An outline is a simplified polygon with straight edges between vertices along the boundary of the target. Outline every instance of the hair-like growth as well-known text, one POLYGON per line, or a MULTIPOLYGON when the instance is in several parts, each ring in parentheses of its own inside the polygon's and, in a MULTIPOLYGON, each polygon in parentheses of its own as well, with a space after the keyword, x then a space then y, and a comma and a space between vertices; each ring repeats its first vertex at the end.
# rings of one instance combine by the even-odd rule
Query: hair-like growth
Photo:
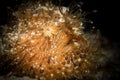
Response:
POLYGON ((87 77, 92 77, 91 74, 96 74, 95 71, 97 64, 95 60, 94 61, 95 56, 94 53, 100 53, 97 50, 99 46, 99 41, 98 43, 94 35, 91 39, 89 35, 84 33, 83 30, 82 14, 81 13, 77 13, 80 15, 75 15, 76 13, 77 11, 69 11, 68 7, 61 6, 57 6, 48 1, 42 2, 44 1, 38 1, 34 3, 28 3, 21 6, 17 11, 13 12, 13 16, 12 19, 11 24, 4 26, 4 32, 2 33, 1 42, 1 59, 0 66, 5 67, 5 64, 7 64, 5 70, 9 69, 10 73, 15 76, 28 76, 34 78, 36 78, 42 80, 58 80, 79 79, 87 79, 87 77))

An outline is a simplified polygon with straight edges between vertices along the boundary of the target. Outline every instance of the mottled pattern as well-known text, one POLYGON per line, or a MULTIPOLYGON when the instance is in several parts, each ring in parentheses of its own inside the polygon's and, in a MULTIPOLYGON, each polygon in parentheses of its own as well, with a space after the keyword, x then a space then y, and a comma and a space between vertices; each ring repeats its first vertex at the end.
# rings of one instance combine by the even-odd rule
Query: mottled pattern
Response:
POLYGON ((11 61, 12 59, 11 65, 15 65, 14 69, 11 72, 12 75, 19 76, 27 76, 35 78, 42 80, 58 80, 69 79, 73 77, 77 79, 81 79, 82 77, 83 76, 89 74, 90 72, 91 67, 94 66, 87 56, 91 56, 92 50, 95 51, 96 48, 89 48, 90 46, 90 42, 89 44, 88 38, 86 38, 82 30, 82 21, 78 20, 78 16, 73 15, 69 13, 69 8, 65 7, 58 7, 51 4, 44 4, 37 3, 36 5, 26 8, 23 10, 19 10, 13 13, 13 14, 16 18, 16 22, 17 24, 6 29, 5 30, 3 40, 3 54, 8 55, 8 59, 9 57, 11 61))

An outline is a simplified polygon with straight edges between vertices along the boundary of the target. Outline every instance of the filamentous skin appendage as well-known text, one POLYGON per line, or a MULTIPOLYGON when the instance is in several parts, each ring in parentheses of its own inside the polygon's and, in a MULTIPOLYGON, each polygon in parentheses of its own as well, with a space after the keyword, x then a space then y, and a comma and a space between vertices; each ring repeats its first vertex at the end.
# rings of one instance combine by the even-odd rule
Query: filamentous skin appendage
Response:
POLYGON ((68 7, 61 6, 57 6, 53 4, 50 2, 37 2, 35 3, 29 3, 29 5, 25 7, 25 6, 21 8, 17 11, 13 12, 13 16, 15 17, 14 23, 15 22, 12 26, 8 25, 4 26, 4 30, 3 34, 1 38, 2 42, 1 47, 1 51, 2 57, 6 55, 6 59, 1 59, 2 61, 0 66, 4 66, 5 62, 10 62, 6 66, 6 67, 11 69, 10 74, 16 76, 29 76, 29 77, 38 79, 43 80, 61 80, 78 79, 76 80, 82 79, 85 77, 91 77, 90 74, 95 74, 93 70, 95 70, 97 66, 98 63, 97 63, 93 60, 95 56, 94 53, 97 52, 99 45, 99 41, 98 44, 94 37, 90 38, 90 35, 86 35, 83 31, 82 20, 82 15, 76 16, 78 15, 71 14, 68 7), (9 67, 13 67, 12 69, 9 67), (93 43, 96 42, 95 44, 93 43))

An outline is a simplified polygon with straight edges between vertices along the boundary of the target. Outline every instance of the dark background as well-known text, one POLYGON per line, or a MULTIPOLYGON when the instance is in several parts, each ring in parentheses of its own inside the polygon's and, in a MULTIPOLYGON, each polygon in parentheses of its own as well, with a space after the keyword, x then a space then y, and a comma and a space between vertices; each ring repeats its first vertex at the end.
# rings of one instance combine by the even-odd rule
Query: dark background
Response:
MULTIPOLYGON (((91 12, 89 15, 87 15, 87 19, 88 18, 94 22, 93 26, 94 26, 100 30, 103 36, 107 37, 110 40, 114 42, 120 42, 119 35, 120 33, 118 32, 120 32, 118 28, 119 28, 119 24, 118 26, 119 22, 118 23, 119 19, 117 13, 118 15, 118 4, 116 3, 119 3, 115 1, 97 0, 74 0, 77 2, 82 1, 80 2, 84 2, 83 3, 82 7, 83 11, 87 12, 91 12), (96 10, 98 11, 95 13, 94 13, 91 11, 93 11, 96 10)), ((6 24, 8 17, 8 12, 9 14, 8 7, 16 8, 14 7, 17 5, 19 5, 24 2, 28 0, 0 0, 0 25, 2 25, 6 24)), ((66 4, 67 4, 71 2, 73 0, 61 0, 66 4)))
MULTIPOLYGON (((74 0, 77 2, 81 1, 83 2, 82 9, 84 12, 89 13, 91 13, 86 16, 87 19, 89 19, 95 23, 91 24, 88 23, 87 27, 89 28, 90 27, 95 26, 96 29, 99 29, 103 37, 106 37, 110 42, 110 46, 113 46, 113 49, 116 49, 115 53, 115 57, 112 59, 110 60, 114 60, 112 62, 108 63, 108 65, 103 69, 107 70, 108 73, 110 73, 111 77, 110 76, 107 80, 120 80, 120 49, 119 51, 120 47, 120 33, 119 24, 120 22, 118 22, 119 20, 118 14, 119 9, 118 5, 119 2, 107 0, 74 0), (95 13, 92 11, 97 10, 97 12, 95 13), (119 70, 116 70, 117 69, 119 70)), ((0 25, 5 25, 8 21, 9 23, 9 11, 8 7, 10 7, 14 9, 16 8, 15 6, 17 5, 18 6, 22 3, 28 0, 0 0, 0 25)), ((71 2, 73 0, 61 0, 66 4, 67 4, 71 2)), ((101 80, 106 80, 106 79, 107 78, 103 79, 101 80)))

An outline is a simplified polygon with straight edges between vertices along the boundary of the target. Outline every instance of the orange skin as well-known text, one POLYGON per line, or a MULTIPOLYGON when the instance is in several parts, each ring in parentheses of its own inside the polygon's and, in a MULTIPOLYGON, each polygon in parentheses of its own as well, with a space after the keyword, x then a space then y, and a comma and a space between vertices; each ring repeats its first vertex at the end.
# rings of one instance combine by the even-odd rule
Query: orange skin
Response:
MULTIPOLYGON (((8 39, 4 38, 6 42, 11 44, 12 48, 9 49, 9 54, 12 60, 14 61, 11 63, 16 65, 15 69, 12 70, 12 74, 16 76, 28 76, 40 79, 40 78, 44 78, 47 80, 51 80, 56 79, 60 80, 62 79, 66 79, 66 77, 74 75, 79 74, 81 75, 85 70, 89 70, 89 68, 91 65, 91 63, 85 59, 81 57, 80 57, 83 53, 87 54, 89 50, 88 49, 89 44, 88 43, 87 39, 85 38, 81 28, 82 26, 79 24, 83 23, 79 21, 74 15, 70 14, 65 16, 61 14, 61 12, 58 7, 52 6, 47 7, 45 8, 44 9, 45 6, 40 6, 44 8, 40 8, 35 10, 30 8, 26 9, 23 11, 18 11, 13 15, 18 19, 17 24, 16 30, 13 26, 11 33, 6 33, 6 37, 10 38, 8 39), (12 35, 15 34, 17 35, 12 35)), ((68 14, 67 10, 64 14, 68 14)), ((7 43, 6 46, 8 46, 7 43)))

